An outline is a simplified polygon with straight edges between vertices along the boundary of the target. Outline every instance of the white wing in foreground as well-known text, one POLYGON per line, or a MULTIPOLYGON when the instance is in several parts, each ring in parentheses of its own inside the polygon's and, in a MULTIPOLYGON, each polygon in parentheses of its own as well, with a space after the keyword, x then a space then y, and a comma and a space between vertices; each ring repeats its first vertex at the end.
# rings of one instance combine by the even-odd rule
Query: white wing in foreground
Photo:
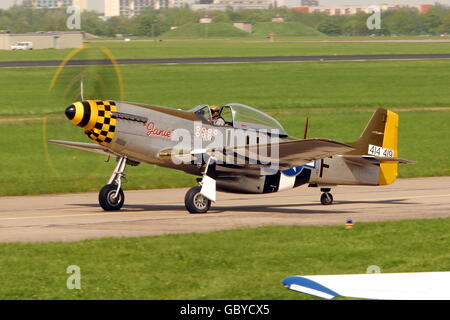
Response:
POLYGON ((450 272, 424 272, 422 273, 386 273, 364 274, 340 275, 295 276, 288 277, 283 280, 283 285, 289 289, 303 293, 313 295, 327 299, 331 299, 337 296, 341 296, 357 298, 394 300, 450 300, 450 272))

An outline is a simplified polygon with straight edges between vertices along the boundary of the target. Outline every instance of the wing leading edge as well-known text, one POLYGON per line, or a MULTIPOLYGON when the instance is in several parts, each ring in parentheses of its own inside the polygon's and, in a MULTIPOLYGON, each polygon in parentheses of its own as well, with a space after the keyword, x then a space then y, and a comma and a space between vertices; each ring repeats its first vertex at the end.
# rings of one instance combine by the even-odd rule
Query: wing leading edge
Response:
POLYGON ((56 140, 49 140, 48 143, 49 143, 62 146, 69 148, 86 151, 104 155, 114 155, 114 153, 107 148, 103 146, 96 144, 77 142, 68 141, 56 140))

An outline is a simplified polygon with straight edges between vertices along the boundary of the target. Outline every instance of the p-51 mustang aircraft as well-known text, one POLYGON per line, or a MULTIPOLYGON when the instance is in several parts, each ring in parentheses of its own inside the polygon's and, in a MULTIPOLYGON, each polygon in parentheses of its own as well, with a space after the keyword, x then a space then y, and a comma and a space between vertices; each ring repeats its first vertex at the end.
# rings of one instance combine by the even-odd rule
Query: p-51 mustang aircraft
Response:
POLYGON ((107 184, 99 192, 99 203, 105 211, 120 210, 125 200, 122 184, 126 166, 146 163, 175 169, 197 176, 199 185, 188 190, 185 197, 185 207, 191 213, 206 213, 216 198, 216 190, 228 192, 257 194, 278 192, 304 185, 320 188, 322 194, 320 199, 322 204, 329 205, 333 202, 331 187, 338 185, 387 185, 393 183, 397 176, 398 164, 411 162, 398 157, 398 114, 385 109, 377 109, 359 139, 348 144, 326 139, 306 139, 306 127, 304 139, 296 139, 289 136, 277 120, 256 109, 242 104, 232 103, 222 106, 201 105, 186 111, 158 106, 106 100, 89 100, 73 103, 64 112, 70 121, 83 129, 85 134, 96 144, 53 140, 48 142, 68 147, 117 157, 117 165, 107 184))

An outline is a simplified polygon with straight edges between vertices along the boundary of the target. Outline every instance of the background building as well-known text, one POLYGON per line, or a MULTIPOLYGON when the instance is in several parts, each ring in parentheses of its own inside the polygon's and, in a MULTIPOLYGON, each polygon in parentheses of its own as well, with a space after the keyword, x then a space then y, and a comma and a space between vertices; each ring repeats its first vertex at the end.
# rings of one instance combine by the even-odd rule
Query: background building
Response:
MULTIPOLYGON (((119 16, 136 16, 140 15, 143 11, 149 8, 159 10, 157 9, 174 8, 181 8, 191 4, 195 1, 193 0, 104 0, 104 12, 106 17, 119 16)), ((209 2, 207 3, 212 3, 214 0, 203 0, 209 2)), ((196 0, 199 1, 204 1, 202 0, 196 0)))
POLYGON ((319 6, 319 1, 313 0, 301 0, 301 6, 308 7, 314 7, 319 6))
MULTIPOLYGON (((365 5, 347 5, 345 6, 328 6, 306 7, 297 7, 293 9, 305 12, 316 13, 322 13, 333 16, 336 15, 350 15, 359 13, 363 12, 365 13, 369 13, 369 6, 365 5)), ((393 10, 397 10, 404 7, 416 8, 420 13, 425 13, 429 11, 432 7, 432 5, 424 4, 426 5, 392 5, 384 4, 379 6, 382 11, 393 10)))
POLYGON ((36 33, 14 34, 5 33, 1 34, 0 32, 0 50, 11 50, 11 45, 12 45, 18 42, 33 42, 33 49, 58 49, 77 48, 81 48, 83 44, 83 34, 80 32, 34 32, 36 33))
MULTIPOLYGON (((28 2, 32 4, 34 7, 39 8, 55 8, 71 6, 76 6, 80 7, 81 11, 87 10, 87 4, 88 0, 28 0, 28 2)), ((23 3, 27 2, 27 0, 22 0, 24 1, 20 1, 23 3)), ((17 4, 19 4, 18 1, 17 4)))
POLYGON ((119 16, 119 15, 126 16, 132 16, 141 15, 142 11, 148 8, 158 9, 161 7, 160 2, 164 2, 160 0, 104 0, 104 12, 106 17, 119 16))
POLYGON ((204 9, 209 10, 225 10, 230 7, 234 9, 266 9, 284 6, 285 4, 285 0, 213 0, 213 3, 209 4, 201 4, 197 1, 189 7, 194 10, 200 10, 204 9))
POLYGON ((119 16, 120 14, 120 4, 118 0, 104 0, 104 15, 107 17, 119 16))
POLYGON ((0 9, 4 8, 6 9, 12 6, 17 5, 30 4, 37 8, 56 8, 75 5, 81 8, 82 11, 86 10, 90 10, 89 6, 96 2, 101 0, 0 0, 0 9))
POLYGON ((127 16, 133 16, 140 15, 142 11, 148 8, 155 8, 155 0, 119 0, 119 7, 120 15, 127 16))

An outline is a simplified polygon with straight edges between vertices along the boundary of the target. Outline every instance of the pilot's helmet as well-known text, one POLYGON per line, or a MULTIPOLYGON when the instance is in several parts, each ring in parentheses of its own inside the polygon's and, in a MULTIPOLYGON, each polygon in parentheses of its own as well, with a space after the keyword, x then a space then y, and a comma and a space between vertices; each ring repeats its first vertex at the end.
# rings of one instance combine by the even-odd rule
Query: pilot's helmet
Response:
POLYGON ((217 116, 220 112, 221 111, 221 107, 220 106, 212 105, 214 106, 210 106, 211 113, 213 116, 217 116))

